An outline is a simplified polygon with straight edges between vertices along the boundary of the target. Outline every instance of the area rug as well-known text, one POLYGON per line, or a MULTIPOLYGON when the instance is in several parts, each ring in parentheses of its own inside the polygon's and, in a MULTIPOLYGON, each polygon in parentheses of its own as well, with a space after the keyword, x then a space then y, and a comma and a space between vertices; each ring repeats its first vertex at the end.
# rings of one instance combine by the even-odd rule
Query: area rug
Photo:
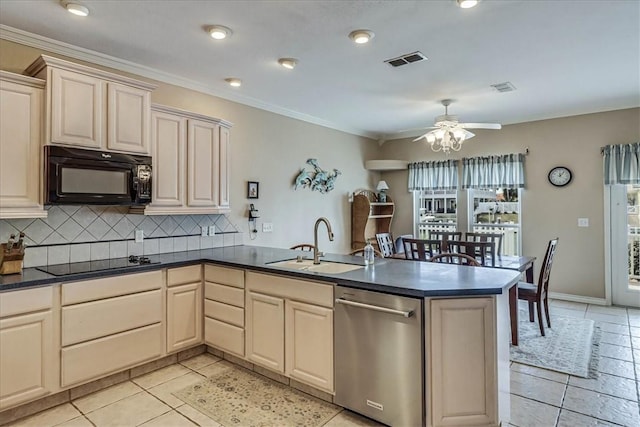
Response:
POLYGON ((585 378, 595 378, 599 356, 599 345, 601 332, 593 320, 559 316, 552 316, 552 328, 545 327, 545 337, 541 337, 538 322, 529 322, 528 312, 520 310, 519 315, 519 346, 511 346, 510 357, 512 361, 585 378))
POLYGON ((326 423, 340 411, 339 407, 296 390, 265 377, 241 368, 228 370, 174 393, 175 396, 201 411, 217 422, 226 427, 245 426, 320 426, 326 423))

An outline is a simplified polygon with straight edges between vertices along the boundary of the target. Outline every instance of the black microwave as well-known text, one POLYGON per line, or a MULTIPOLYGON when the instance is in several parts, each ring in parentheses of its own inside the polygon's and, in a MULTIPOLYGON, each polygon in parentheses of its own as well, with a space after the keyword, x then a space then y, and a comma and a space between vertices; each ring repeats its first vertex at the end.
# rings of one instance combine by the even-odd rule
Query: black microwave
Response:
POLYGON ((45 204, 119 205, 131 206, 151 203, 151 192, 152 164, 151 157, 121 153, 107 152, 48 145, 45 148, 45 204))

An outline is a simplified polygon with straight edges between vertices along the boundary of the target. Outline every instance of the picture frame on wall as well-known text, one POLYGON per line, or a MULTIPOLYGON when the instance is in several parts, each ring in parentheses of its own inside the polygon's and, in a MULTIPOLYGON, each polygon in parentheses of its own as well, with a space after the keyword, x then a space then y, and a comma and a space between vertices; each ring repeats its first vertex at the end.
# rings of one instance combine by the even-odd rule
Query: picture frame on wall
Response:
POLYGON ((247 192, 247 198, 250 199, 258 199, 259 197, 259 182, 248 181, 247 192))

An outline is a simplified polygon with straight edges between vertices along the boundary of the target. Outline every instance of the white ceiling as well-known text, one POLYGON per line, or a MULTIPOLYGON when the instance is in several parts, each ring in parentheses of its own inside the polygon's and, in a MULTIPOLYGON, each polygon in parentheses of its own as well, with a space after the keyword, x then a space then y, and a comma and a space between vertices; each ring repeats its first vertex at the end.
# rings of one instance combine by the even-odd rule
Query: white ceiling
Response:
POLYGON ((222 97, 357 134, 387 139, 421 132, 398 132, 432 125, 435 116, 444 112, 438 101, 447 97, 455 100, 448 111, 466 122, 494 122, 507 124, 640 106, 640 0, 597 1, 485 0, 473 9, 459 9, 454 0, 408 1, 226 1, 82 0, 91 11, 87 19, 68 14, 57 0, 1 0, 0 9, 1 37, 12 40, 36 38, 61 53, 68 47, 50 39, 86 49, 78 56, 114 66, 109 57, 124 59, 117 67, 164 81, 178 83, 222 97), (419 50, 430 59, 395 69, 382 61, 419 50), (203 29, 212 23, 231 27, 235 33, 225 41, 213 41, 203 29), (353 29, 373 30, 375 37, 368 45, 355 45, 347 36, 353 29), (300 61, 294 70, 287 70, 276 64, 279 57, 294 57, 300 61), (516 92, 498 93, 489 85, 509 81, 517 88, 516 92), (232 90, 223 80, 228 77, 242 78, 243 87, 232 90))

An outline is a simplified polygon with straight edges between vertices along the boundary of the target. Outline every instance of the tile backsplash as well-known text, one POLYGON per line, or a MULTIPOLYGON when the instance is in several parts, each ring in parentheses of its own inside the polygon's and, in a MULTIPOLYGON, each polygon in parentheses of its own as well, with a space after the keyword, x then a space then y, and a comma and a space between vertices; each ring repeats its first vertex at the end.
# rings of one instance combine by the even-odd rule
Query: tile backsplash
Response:
POLYGON ((147 216, 128 213, 128 207, 102 206, 48 206, 48 217, 43 219, 12 219, 0 220, 0 242, 6 242, 10 235, 24 230, 26 247, 24 265, 26 267, 123 257, 131 255, 150 255, 162 253, 201 249, 242 244, 243 236, 235 225, 224 215, 175 215, 147 216), (216 236, 201 236, 200 229, 215 224, 216 236), (135 230, 144 230, 144 243, 136 243, 134 239, 135 230))

